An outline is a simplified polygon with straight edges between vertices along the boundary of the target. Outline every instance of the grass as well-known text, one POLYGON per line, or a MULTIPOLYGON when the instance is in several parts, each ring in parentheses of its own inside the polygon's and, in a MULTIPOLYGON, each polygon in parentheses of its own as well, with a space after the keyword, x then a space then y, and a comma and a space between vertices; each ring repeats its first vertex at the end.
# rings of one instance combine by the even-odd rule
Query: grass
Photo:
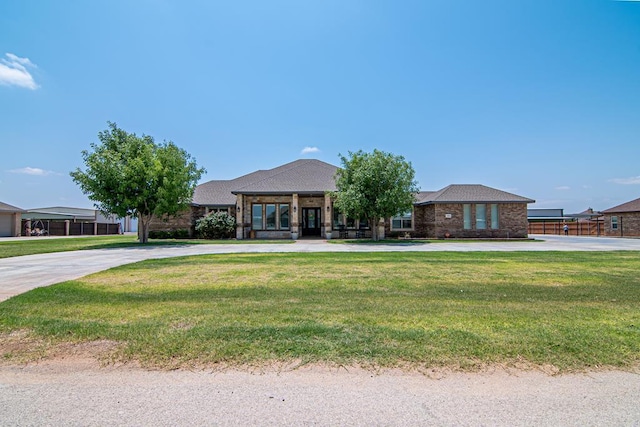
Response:
MULTIPOLYGON (((495 364, 520 367, 550 366, 562 372, 602 367, 635 368, 640 361, 640 256, 637 252, 513 253, 321 253, 214 255, 145 261, 22 294, 0 304, 0 337, 26 336, 44 346, 43 353, 56 344, 105 341, 118 343, 109 360, 136 361, 147 367, 235 366, 280 363, 322 363, 376 367, 480 369, 495 364)), ((5 360, 21 360, 27 350, 0 344, 0 352, 5 360)))
MULTIPOLYGON (((104 236, 52 238, 47 237, 35 238, 26 238, 23 240, 15 240, 0 242, 0 258, 47 253, 111 248, 138 247, 142 245, 137 241, 137 236, 133 235, 108 235, 104 236)), ((145 245, 149 246, 172 245, 211 244, 268 243, 272 243, 275 241, 261 240, 214 240, 192 239, 152 239, 145 245)), ((287 243, 293 241, 276 241, 279 243, 287 243)))

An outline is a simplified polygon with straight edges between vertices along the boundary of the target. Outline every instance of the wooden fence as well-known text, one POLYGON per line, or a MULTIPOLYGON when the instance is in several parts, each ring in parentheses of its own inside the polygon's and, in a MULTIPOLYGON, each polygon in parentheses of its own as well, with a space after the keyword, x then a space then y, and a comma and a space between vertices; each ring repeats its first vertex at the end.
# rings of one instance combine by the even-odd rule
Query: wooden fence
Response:
MULTIPOLYGON (((577 221, 572 222, 565 222, 569 229, 568 232, 569 235, 586 236, 599 236, 603 233, 604 229, 602 221, 577 221)), ((564 231, 563 228, 565 224, 564 222, 529 222, 528 229, 528 234, 548 234, 563 235, 564 231)))

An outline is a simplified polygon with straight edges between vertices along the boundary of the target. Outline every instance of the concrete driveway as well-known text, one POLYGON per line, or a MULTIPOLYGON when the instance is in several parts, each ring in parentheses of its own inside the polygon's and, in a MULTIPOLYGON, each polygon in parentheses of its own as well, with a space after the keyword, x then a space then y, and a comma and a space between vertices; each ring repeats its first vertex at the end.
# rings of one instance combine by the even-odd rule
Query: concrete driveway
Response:
POLYGON ((148 259, 207 254, 286 252, 342 252, 439 251, 600 251, 629 250, 640 251, 640 239, 632 239, 556 236, 533 236, 537 241, 493 242, 489 241, 467 242, 446 241, 426 244, 337 244, 319 240, 299 240, 294 243, 272 244, 224 244, 144 247, 135 248, 105 249, 42 254, 0 259, 0 301, 35 288, 74 279, 113 267, 148 259))

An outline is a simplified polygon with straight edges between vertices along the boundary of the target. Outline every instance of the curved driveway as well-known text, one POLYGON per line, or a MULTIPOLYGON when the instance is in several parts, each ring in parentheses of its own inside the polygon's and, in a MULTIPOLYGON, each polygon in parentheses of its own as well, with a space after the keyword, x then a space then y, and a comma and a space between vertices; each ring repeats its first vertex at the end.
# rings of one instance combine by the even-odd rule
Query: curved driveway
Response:
POLYGON ((272 244, 224 244, 140 247, 91 250, 32 255, 0 259, 0 301, 35 288, 74 279, 113 267, 148 259, 207 254, 298 252, 332 252, 433 251, 585 251, 640 250, 640 239, 622 239, 616 238, 560 236, 544 235, 546 236, 533 236, 539 241, 494 241, 462 242, 448 241, 426 244, 334 244, 321 240, 299 240, 294 243, 272 244))

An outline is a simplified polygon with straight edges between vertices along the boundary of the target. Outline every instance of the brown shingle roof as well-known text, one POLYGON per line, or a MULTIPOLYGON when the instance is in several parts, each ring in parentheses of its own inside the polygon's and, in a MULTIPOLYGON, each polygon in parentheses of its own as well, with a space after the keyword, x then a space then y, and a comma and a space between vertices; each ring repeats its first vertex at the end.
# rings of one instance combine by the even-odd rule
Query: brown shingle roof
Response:
POLYGON ((477 184, 453 184, 435 192, 423 192, 419 193, 417 204, 446 203, 534 203, 534 200, 493 188, 477 184))
POLYGON ((232 180, 212 180, 197 186, 194 192, 193 204, 214 206, 219 205, 233 205, 237 202, 235 194, 260 193, 320 193, 335 190, 334 176, 338 168, 322 161, 311 159, 303 159, 294 161, 269 170, 260 170, 232 180))
POLYGON ((611 208, 602 211, 602 213, 613 213, 636 212, 640 212, 640 198, 633 200, 611 208))
POLYGON ((271 173, 263 179, 255 181, 234 190, 233 193, 239 194, 254 193, 323 193, 327 191, 335 191, 336 187, 334 178, 338 168, 327 163, 317 160, 298 160, 271 171, 271 173))

